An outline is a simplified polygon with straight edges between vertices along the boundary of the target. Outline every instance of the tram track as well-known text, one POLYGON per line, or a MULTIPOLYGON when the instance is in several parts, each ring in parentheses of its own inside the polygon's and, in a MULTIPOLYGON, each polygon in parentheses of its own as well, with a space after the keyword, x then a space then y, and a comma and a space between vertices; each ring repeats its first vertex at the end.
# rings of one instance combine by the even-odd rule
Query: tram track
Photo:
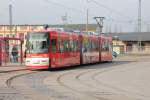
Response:
POLYGON ((32 72, 34 71, 30 72, 27 72, 23 73, 13 76, 6 80, 6 83, 9 88, 13 88, 13 86, 11 84, 12 81, 17 78, 27 75, 37 73, 39 72, 37 71, 32 72))
POLYGON ((25 97, 21 94, 23 93, 21 93, 16 89, 18 88, 13 87, 11 84, 13 80, 21 76, 34 73, 36 72, 32 72, 27 70, 16 70, 14 71, 3 71, 3 73, 0 73, 0 79, 1 77, 0 84, 0 91, 1 89, 0 94, 0 100, 17 100, 15 99, 20 100, 27 100, 29 99, 25 99, 25 97))
POLYGON ((111 84, 103 82, 103 80, 99 79, 99 75, 100 77, 104 74, 108 74, 112 72, 124 72, 137 69, 135 65, 134 67, 135 62, 132 63, 131 62, 129 67, 128 64, 115 65, 110 67, 108 66, 110 65, 105 64, 100 67, 99 69, 99 65, 94 65, 92 66, 79 68, 71 70, 56 71, 52 72, 47 71, 43 72, 34 72, 30 73, 29 71, 23 71, 25 72, 18 71, 18 75, 17 73, 15 74, 12 72, 13 75, 6 80, 6 83, 7 87, 13 89, 18 90, 23 89, 26 87, 30 88, 37 92, 31 92, 28 94, 25 93, 26 96, 30 95, 31 99, 28 100, 42 100, 42 98, 51 98, 48 100, 85 100, 83 99, 90 100, 120 100, 118 99, 113 99, 113 97, 120 96, 125 98, 121 99, 124 100, 145 100, 143 99, 139 99, 139 95, 140 96, 144 98, 150 98, 146 96, 138 93, 132 93, 132 91, 129 91, 111 84), (14 85, 18 83, 16 82, 21 82, 22 85, 22 83, 26 86, 24 87, 18 87, 14 85), (46 77, 48 79, 46 84, 43 83, 46 77), (31 98, 35 96, 36 96, 37 95, 36 99, 31 98), (31 86, 30 82, 32 82, 31 86), (108 67, 104 66, 107 65, 108 67), (25 81, 25 83, 22 82, 25 81), (31 80, 34 79, 36 80, 31 80))
MULTIPOLYGON (((95 73, 98 71, 97 68, 91 69, 90 67, 89 69, 85 67, 86 68, 82 67, 82 70, 79 71, 80 67, 79 69, 67 72, 64 72, 59 75, 54 79, 52 80, 56 80, 56 81, 59 85, 63 87, 67 90, 71 90, 73 94, 74 93, 77 94, 79 98, 79 100, 83 100, 81 98, 85 96, 87 98, 83 98, 85 99, 88 98, 88 100, 90 100, 89 98, 90 98, 93 100, 108 100, 102 97, 99 97, 93 94, 92 95, 90 91, 81 91, 80 86, 79 87, 79 89, 77 85, 77 87, 75 87, 72 85, 74 84, 70 85, 67 84, 71 84, 71 81, 75 81, 74 83, 78 82, 80 83, 77 83, 78 85, 81 84, 79 85, 83 85, 87 86, 84 88, 89 88, 87 89, 91 90, 89 89, 94 87, 95 89, 94 85, 93 87, 87 83, 83 82, 80 80, 80 76, 83 76, 84 75, 92 72, 95 73), (71 78, 68 78, 68 76, 72 78, 72 80, 69 79, 71 78), (67 78, 68 80, 66 80, 67 78), (66 76, 66 79, 65 78, 66 76)), ((108 67, 107 68, 103 67, 106 65, 104 63, 104 66, 100 69, 103 69, 103 72, 104 70, 105 72, 108 67)), ((103 94, 111 94, 107 92, 108 93, 100 92, 103 94)), ((53 86, 53 85, 55 86, 54 84, 50 85, 53 86)), ((97 65, 95 66, 94 64, 95 68, 97 65)), ((97 93, 96 91, 95 93, 97 93)))
MULTIPOLYGON (((66 86, 64 82, 62 82, 62 78, 66 76, 67 75, 73 74, 71 73, 73 72, 69 72, 67 73, 61 74, 57 79, 57 81, 59 84, 67 89, 71 90, 76 93, 78 93, 78 95, 83 96, 81 95, 85 96, 88 100, 92 99, 90 100, 108 100, 106 99, 101 97, 97 97, 90 94, 86 92, 80 91, 79 87, 78 89, 76 89, 71 87, 67 85, 66 86)), ((81 72, 83 73, 87 73, 91 71, 85 71, 87 72, 81 72)), ((81 98, 81 100, 82 100, 82 99, 81 98)))
MULTIPOLYGON (((92 82, 94 83, 94 81, 97 85, 98 86, 99 85, 109 88, 116 90, 123 93, 124 96, 126 92, 126 96, 128 96, 128 94, 130 94, 132 93, 131 92, 128 91, 121 88, 117 88, 117 87, 106 84, 105 84, 102 82, 98 81, 95 77, 101 74, 111 71, 118 69, 118 67, 113 67, 111 68, 105 69, 101 71, 96 72, 98 71, 97 70, 91 71, 86 71, 82 73, 79 73, 76 77, 77 81, 78 80, 83 84, 87 85, 89 87, 93 87, 94 89, 94 85, 93 84, 89 84, 89 82, 88 81, 84 79, 85 80, 79 79, 84 76, 85 77, 86 76, 87 78, 87 74, 88 76, 91 72, 91 76, 88 77, 90 77, 92 82)), ((98 92, 102 95, 112 95, 115 93, 107 92, 98 92)), ((140 96, 147 97, 145 96, 137 93, 133 93, 132 94, 136 94, 138 96, 140 96)), ((121 69, 124 69, 124 67, 119 67, 119 71, 121 69)), ((102 88, 96 87, 100 89, 102 88)), ((136 98, 136 100, 140 100, 138 99, 136 98)), ((135 69, 135 68, 136 67, 132 68, 135 69)), ((129 68, 128 70, 130 70, 129 68)))
POLYGON ((133 96, 133 98, 135 98, 137 100, 142 100, 138 98, 140 97, 145 98, 149 97, 148 98, 150 97, 148 96, 146 96, 142 94, 136 92, 132 92, 128 90, 114 86, 110 84, 102 82, 102 80, 101 80, 97 77, 103 74, 108 73, 112 71, 117 71, 115 72, 120 71, 125 72, 138 69, 139 68, 133 65, 135 64, 133 61, 132 66, 133 67, 129 66, 125 66, 127 67, 121 66, 119 68, 115 68, 107 69, 103 71, 99 71, 99 72, 93 74, 91 77, 92 80, 96 82, 95 83, 100 85, 114 90, 118 92, 119 90, 119 94, 120 93, 126 96, 127 96, 131 95, 129 96, 133 96))

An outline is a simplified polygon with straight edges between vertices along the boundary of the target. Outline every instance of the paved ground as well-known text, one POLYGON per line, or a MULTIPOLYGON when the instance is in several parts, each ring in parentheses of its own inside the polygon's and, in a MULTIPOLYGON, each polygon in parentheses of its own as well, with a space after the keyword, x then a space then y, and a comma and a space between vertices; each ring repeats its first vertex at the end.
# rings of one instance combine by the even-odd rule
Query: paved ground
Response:
POLYGON ((56 71, 21 71, 6 73, 1 73, 0 76, 1 81, 0 82, 0 100, 150 100, 150 77, 149 79, 150 73, 150 57, 139 57, 135 56, 133 57, 129 57, 125 56, 127 57, 119 57, 116 59, 111 63, 105 63, 92 65, 73 68, 56 71))
POLYGON ((11 63, 6 65, 0 66, 0 73, 4 72, 17 71, 26 69, 27 68, 23 65, 25 64, 20 64, 16 63, 16 64, 11 63))

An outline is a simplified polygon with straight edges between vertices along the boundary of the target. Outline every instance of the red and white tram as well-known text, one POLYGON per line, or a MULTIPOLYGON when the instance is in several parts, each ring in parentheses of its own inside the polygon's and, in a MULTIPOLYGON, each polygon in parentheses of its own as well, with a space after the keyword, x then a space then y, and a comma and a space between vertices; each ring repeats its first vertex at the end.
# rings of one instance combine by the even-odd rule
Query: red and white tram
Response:
POLYGON ((50 31, 46 30, 44 31, 38 32, 34 32, 28 33, 27 37, 26 50, 26 61, 25 63, 28 69, 34 70, 39 69, 59 68, 63 67, 67 67, 77 65, 87 64, 105 61, 112 61, 112 39, 111 37, 103 36, 99 37, 99 36, 90 35, 71 33, 66 32, 50 31))

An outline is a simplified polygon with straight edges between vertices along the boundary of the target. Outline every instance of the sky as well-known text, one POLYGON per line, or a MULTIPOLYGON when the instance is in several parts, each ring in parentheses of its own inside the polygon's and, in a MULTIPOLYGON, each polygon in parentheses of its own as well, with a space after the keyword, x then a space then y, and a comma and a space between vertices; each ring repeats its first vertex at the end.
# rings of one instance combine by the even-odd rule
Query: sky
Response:
MULTIPOLYGON (((62 16, 67 16, 67 23, 70 24, 85 24, 86 22, 86 12, 88 8, 89 10, 89 23, 96 23, 96 21, 92 18, 98 16, 105 17, 104 22, 104 27, 105 31, 111 30, 112 31, 134 31, 137 29, 138 9, 138 1, 140 0, 0 0, 0 24, 9 24, 9 4, 13 5, 12 6, 13 18, 13 24, 61 24, 65 23, 62 20, 62 16)), ((150 27, 150 9, 150 0, 142 0, 142 30, 145 31, 150 27)))

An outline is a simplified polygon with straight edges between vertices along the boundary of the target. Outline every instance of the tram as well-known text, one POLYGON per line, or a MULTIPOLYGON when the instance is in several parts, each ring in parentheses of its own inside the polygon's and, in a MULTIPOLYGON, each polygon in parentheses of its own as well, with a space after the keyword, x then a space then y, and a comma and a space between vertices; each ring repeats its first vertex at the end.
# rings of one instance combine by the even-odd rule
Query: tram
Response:
POLYGON ((26 59, 25 64, 27 68, 31 70, 46 69, 60 68, 64 67, 68 67, 78 65, 95 63, 107 61, 112 61, 112 38, 107 36, 99 36, 93 35, 81 34, 66 32, 50 30, 43 30, 45 31, 36 32, 32 32, 28 33, 27 37, 26 48, 26 59))

